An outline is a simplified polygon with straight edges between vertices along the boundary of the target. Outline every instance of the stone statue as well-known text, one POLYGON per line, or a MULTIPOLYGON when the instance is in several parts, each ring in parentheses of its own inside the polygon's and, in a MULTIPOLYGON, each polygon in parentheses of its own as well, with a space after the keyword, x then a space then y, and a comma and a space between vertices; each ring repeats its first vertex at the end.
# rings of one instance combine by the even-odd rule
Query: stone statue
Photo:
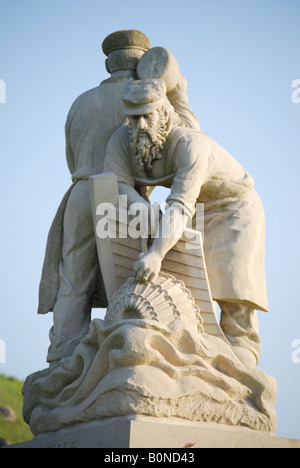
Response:
MULTIPOLYGON (((107 307, 107 301, 97 257, 94 228, 90 200, 88 179, 92 175, 101 173, 103 169, 106 146, 111 135, 121 124, 125 117, 120 93, 127 83, 137 78, 136 69, 140 59, 151 46, 147 37, 139 31, 130 30, 113 33, 105 39, 102 46, 103 52, 107 55, 106 66, 112 77, 104 81, 97 87, 81 95, 72 106, 66 122, 66 153, 68 166, 72 176, 73 184, 66 194, 56 215, 49 234, 39 294, 39 313, 43 314, 53 310, 54 324, 50 332, 51 343, 47 360, 52 364, 64 357, 72 355, 74 348, 87 333, 91 317, 91 308, 107 307)), ((199 129, 199 124, 188 104, 186 90, 186 80, 176 69, 175 79, 168 93, 174 106, 177 124, 199 129)), ((161 61, 164 55, 172 56, 173 64, 172 73, 177 63, 171 53, 161 48, 156 48, 156 57, 158 49, 161 61)), ((148 58, 140 70, 147 71, 148 58)))
POLYGON ((277 387, 274 379, 256 368, 260 352, 260 343, 256 310, 268 311, 264 264, 264 246, 265 224, 264 211, 250 175, 229 153, 202 132, 187 102, 187 85, 172 54, 164 48, 152 48, 141 33, 124 31, 110 36, 103 42, 113 77, 77 100, 70 112, 67 123, 67 156, 74 183, 62 204, 50 232, 41 287, 40 313, 54 309, 54 323, 48 360, 53 365, 28 377, 23 388, 24 401, 23 414, 33 433, 38 436, 56 431, 60 439, 70 427, 90 430, 96 423, 114 418, 158 420, 163 423, 173 422, 214 423, 270 432, 276 429, 275 406, 277 387), (135 203, 148 220, 152 216, 151 189, 159 185, 170 189, 165 212, 158 214, 155 234, 150 238, 148 230, 142 238, 123 235, 135 203), (197 203, 204 204, 204 233, 187 226, 194 220, 197 203), (107 235, 99 236, 98 219, 104 205, 110 211, 107 235), (96 305, 107 306, 106 318, 90 320, 90 309, 96 305), (216 318, 214 301, 218 302, 222 312, 220 326, 216 318), (126 200, 125 208, 119 204, 120 200, 126 200), (131 72, 127 71, 129 59, 131 72))
POLYGON ((167 103, 165 82, 161 80, 142 80, 129 83, 123 90, 123 99, 130 124, 119 128, 110 139, 107 149, 104 171, 117 174, 120 194, 128 196, 128 204, 143 202, 136 189, 141 181, 150 185, 160 184, 163 179, 167 180, 171 190, 167 201, 169 208, 161 221, 161 232, 165 231, 162 224, 173 222, 181 225, 182 229, 177 230, 179 236, 156 236, 149 253, 142 253, 135 266, 134 275, 138 281, 151 281, 159 274, 162 261, 166 254, 178 241, 188 221, 194 216, 196 203, 204 203, 204 251, 213 299, 218 301, 222 311, 221 326, 228 339, 242 358, 253 365, 257 365, 260 349, 256 308, 267 312, 268 308, 264 267, 264 251, 265 223, 264 212, 259 198, 254 189, 254 183, 251 177, 232 156, 207 136, 196 130, 174 126, 167 103))
POLYGON ((110 301, 105 320, 93 320, 88 334, 75 349, 72 358, 61 360, 58 365, 29 376, 23 388, 24 400, 23 416, 35 435, 62 430, 93 422, 119 417, 138 418, 147 416, 150 422, 156 420, 167 422, 169 418, 181 424, 185 421, 217 423, 221 425, 239 426, 260 431, 274 431, 276 426, 275 402, 276 394, 276 384, 274 380, 255 368, 246 366, 232 353, 228 344, 214 336, 203 333, 202 320, 194 300, 183 284, 170 275, 160 274, 155 282, 146 284, 129 278, 110 301))

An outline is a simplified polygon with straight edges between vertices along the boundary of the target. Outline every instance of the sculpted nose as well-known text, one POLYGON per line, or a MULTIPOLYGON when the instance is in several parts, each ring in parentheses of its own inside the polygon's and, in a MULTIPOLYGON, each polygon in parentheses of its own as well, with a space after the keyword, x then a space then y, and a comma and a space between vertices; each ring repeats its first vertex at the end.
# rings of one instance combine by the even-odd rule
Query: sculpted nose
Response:
POLYGON ((138 120, 137 127, 140 130, 144 130, 147 126, 147 124, 145 118, 142 116, 140 116, 138 120))

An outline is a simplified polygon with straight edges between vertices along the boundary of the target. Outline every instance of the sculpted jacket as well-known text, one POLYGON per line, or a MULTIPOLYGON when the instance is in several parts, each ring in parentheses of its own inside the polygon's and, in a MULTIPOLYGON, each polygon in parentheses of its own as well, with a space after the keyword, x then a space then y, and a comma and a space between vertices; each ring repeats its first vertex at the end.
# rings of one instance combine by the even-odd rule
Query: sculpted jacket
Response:
POLYGON ((204 250, 210 284, 214 300, 222 300, 241 301, 263 311, 268 310, 264 263, 265 257, 265 219, 263 207, 254 187, 254 181, 245 169, 225 150, 210 138, 199 131, 178 127, 173 127, 161 152, 161 159, 154 161, 151 173, 145 174, 144 169, 139 169, 130 147, 129 127, 123 126, 114 133, 108 144, 104 168, 104 172, 112 172, 118 175, 118 182, 137 188, 142 180, 150 185, 163 185, 170 188, 170 193, 166 201, 170 206, 174 203, 183 205, 190 218, 194 217, 196 203, 204 203, 204 250), (168 183, 158 182, 159 180, 168 179, 168 183))
MULTIPOLYGON (((64 197, 58 210, 49 232, 39 292, 39 304, 38 313, 45 314, 53 310, 61 283, 60 265, 70 260, 63 257, 63 237, 68 238, 68 234, 64 229, 65 213, 75 185, 78 192, 77 181, 88 181, 89 176, 102 173, 103 169, 107 143, 111 136, 120 126, 124 120, 123 105, 121 95, 124 85, 133 78, 128 77, 116 78, 111 77, 103 82, 97 87, 84 93, 76 99, 69 112, 66 123, 66 155, 68 166, 72 176, 73 184, 69 189, 64 197)), ((184 77, 182 76, 183 83, 179 89, 173 91, 168 98, 174 107, 179 125, 200 129, 199 124, 189 106, 186 92, 187 88, 184 77)), ((100 280, 98 290, 93 302, 93 307, 107 307, 106 295, 99 270, 100 280)), ((78 245, 84 244, 87 231, 92 232, 94 228, 92 221, 90 226, 85 226, 85 231, 82 239, 76 239, 76 245, 70 246, 70 251, 78 245)), ((79 210, 72 212, 72 217, 79 218, 79 210)), ((86 192, 82 192, 82 198, 86 197, 86 192)), ((85 200, 85 205, 89 205, 89 201, 85 200)), ((80 264, 73 267, 80 268, 80 264)), ((77 220, 79 224, 83 220, 77 220)), ((68 279, 72 282, 72 278, 68 279)))

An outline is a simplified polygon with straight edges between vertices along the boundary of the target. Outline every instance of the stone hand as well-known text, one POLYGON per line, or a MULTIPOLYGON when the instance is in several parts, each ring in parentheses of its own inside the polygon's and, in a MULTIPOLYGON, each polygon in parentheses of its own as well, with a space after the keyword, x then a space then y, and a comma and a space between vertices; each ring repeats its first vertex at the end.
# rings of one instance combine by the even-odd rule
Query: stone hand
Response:
POLYGON ((141 282, 153 282, 160 272, 162 263, 162 259, 158 253, 154 252, 150 252, 148 253, 141 253, 138 258, 138 259, 134 265, 134 269, 133 274, 136 279, 141 282))

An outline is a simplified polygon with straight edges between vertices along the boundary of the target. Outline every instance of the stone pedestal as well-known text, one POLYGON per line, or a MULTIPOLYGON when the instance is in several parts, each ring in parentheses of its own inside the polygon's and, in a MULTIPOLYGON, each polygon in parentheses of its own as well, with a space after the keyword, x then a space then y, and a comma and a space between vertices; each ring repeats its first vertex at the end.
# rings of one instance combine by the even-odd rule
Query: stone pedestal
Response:
POLYGON ((99 448, 108 449, 127 448, 134 449, 138 448, 177 449, 188 447, 193 449, 200 448, 300 448, 300 440, 296 440, 280 438, 271 433, 250 430, 242 427, 231 427, 222 425, 201 423, 193 423, 176 419, 162 419, 139 417, 134 419, 128 418, 114 418, 104 421, 95 422, 37 436, 29 442, 12 446, 11 448, 99 448))

